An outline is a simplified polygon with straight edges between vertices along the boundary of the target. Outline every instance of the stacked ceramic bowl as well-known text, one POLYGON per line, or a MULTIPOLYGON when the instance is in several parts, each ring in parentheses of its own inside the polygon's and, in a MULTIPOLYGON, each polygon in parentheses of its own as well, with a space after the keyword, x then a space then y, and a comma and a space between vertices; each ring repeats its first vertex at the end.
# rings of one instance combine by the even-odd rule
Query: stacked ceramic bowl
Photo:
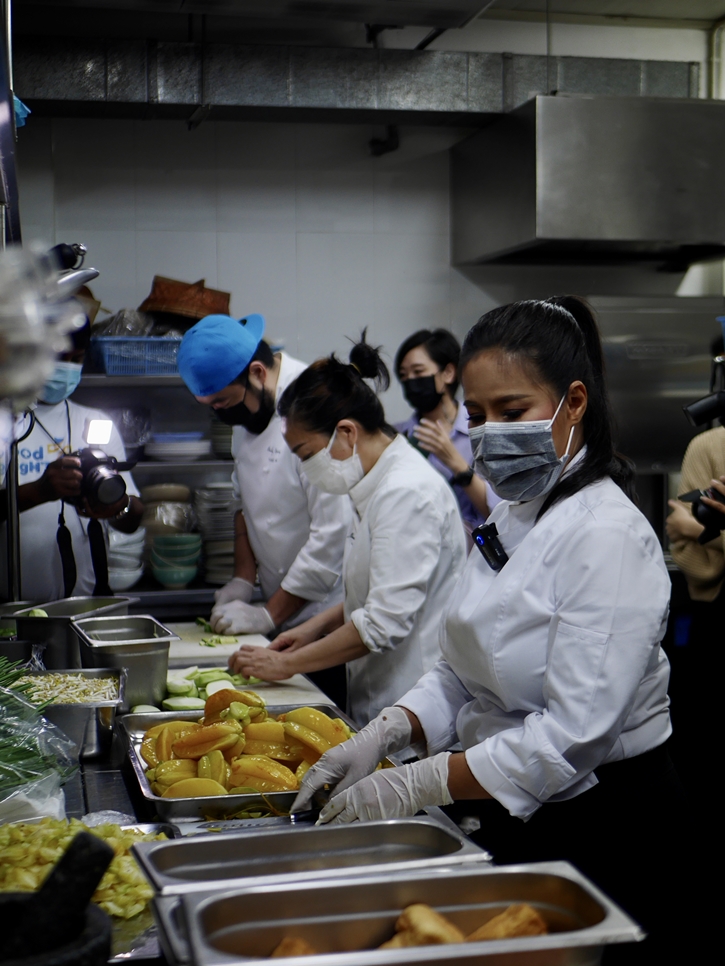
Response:
POLYGON ((133 533, 123 533, 110 527, 108 527, 108 540, 109 544, 107 554, 109 584, 112 591, 117 592, 126 590, 134 586, 144 573, 144 551, 146 532, 142 526, 133 533))
POLYGON ((203 432, 178 432, 172 433, 154 434, 151 442, 146 443, 144 450, 146 456, 152 459, 167 462, 184 462, 193 461, 204 458, 211 453, 212 443, 210 439, 203 438, 203 432))
POLYGON ((197 575, 202 543, 201 535, 193 533, 178 533, 176 534, 158 535, 153 538, 151 552, 151 568, 154 576, 166 589, 181 589, 187 586, 197 575))
POLYGON ((207 582, 213 584, 224 584, 233 577, 234 555, 234 500, 231 481, 223 483, 211 483, 195 492, 195 507, 199 525, 204 542, 205 564, 206 568, 205 577, 207 582))

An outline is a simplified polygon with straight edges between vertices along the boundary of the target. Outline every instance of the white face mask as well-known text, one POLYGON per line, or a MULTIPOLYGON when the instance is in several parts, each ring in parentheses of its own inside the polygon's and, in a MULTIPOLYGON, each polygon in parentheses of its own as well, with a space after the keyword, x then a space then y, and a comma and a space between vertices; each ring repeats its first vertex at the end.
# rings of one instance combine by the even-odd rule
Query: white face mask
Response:
POLYGON ((310 483, 324 492, 336 495, 346 494, 362 479, 365 474, 359 457, 354 446, 352 455, 344 460, 338 460, 332 457, 330 451, 335 439, 336 429, 327 446, 302 463, 302 471, 310 483))

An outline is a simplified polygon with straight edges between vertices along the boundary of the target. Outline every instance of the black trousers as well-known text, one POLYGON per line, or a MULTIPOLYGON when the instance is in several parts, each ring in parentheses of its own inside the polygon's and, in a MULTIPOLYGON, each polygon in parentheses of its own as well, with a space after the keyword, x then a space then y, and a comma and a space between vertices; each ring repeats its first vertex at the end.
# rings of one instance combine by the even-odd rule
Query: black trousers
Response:
POLYGON ((564 859, 572 863, 647 930, 648 938, 642 943, 616 945, 605 950, 604 964, 673 964, 699 961, 684 953, 692 939, 692 920, 687 912, 694 903, 693 885, 694 829, 690 819, 688 803, 665 745, 637 757, 603 766, 595 771, 600 784, 568 801, 544 804, 527 823, 511 816, 498 801, 462 802, 450 807, 460 815, 477 814, 482 827, 471 835, 475 842, 491 852, 497 865, 564 859))

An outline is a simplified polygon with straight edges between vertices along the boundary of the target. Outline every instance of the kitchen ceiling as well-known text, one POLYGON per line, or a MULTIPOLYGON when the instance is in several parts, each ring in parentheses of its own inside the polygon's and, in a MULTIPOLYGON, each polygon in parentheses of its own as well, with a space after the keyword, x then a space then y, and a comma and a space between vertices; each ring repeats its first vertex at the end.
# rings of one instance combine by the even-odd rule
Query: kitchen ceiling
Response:
POLYGON ((482 0, 16 0, 16 6, 36 5, 73 8, 81 7, 111 10, 134 10, 149 13, 184 14, 206 14, 212 16, 241 18, 257 21, 277 21, 281 23, 310 19, 318 19, 389 25, 413 25, 450 28, 461 27, 491 4, 482 0))
MULTIPOLYGON (((16 0, 15 9, 29 6, 80 7, 111 10, 134 10, 148 13, 181 14, 200 14, 247 19, 284 22, 317 19, 404 26, 415 25, 448 28, 460 27, 479 15, 487 19, 540 19, 546 16, 546 0, 386 0, 16 0)), ((617 19, 697 22, 706 25, 725 16, 725 0, 549 0, 549 16, 556 20, 617 19)))

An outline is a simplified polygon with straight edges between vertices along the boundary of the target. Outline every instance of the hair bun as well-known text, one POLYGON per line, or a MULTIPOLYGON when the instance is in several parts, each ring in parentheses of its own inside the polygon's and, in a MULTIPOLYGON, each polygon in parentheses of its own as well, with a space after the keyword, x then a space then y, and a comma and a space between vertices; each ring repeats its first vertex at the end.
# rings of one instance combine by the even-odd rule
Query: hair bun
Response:
POLYGON ((364 329, 359 342, 353 345, 349 355, 349 363, 358 372, 361 377, 374 380, 377 392, 387 390, 390 384, 389 372, 380 354, 381 347, 375 347, 367 343, 366 339, 367 329, 364 329))

